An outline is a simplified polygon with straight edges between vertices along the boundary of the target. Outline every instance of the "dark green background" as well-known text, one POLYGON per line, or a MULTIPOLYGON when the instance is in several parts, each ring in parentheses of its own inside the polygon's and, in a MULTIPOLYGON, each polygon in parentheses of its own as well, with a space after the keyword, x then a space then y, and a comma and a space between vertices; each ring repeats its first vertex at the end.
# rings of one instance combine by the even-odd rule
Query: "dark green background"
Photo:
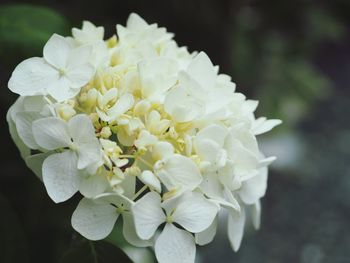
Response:
MULTIPOLYGON (((26 167, 9 136, 5 113, 16 97, 7 88, 7 82, 16 64, 30 56, 41 55, 42 46, 52 33, 68 34, 72 26, 80 26, 82 20, 87 19, 98 25, 105 25, 107 37, 115 32, 115 23, 125 24, 129 12, 137 12, 149 22, 155 22, 173 32, 179 44, 188 46, 190 50, 203 50, 209 55, 214 63, 220 65, 220 71, 231 75, 241 91, 251 98, 260 100, 258 115, 282 118, 285 123, 268 136, 262 137, 262 146, 266 151, 280 155, 280 159, 271 170, 267 195, 263 200, 262 228, 257 232, 248 230, 239 253, 232 253, 223 228, 212 245, 200 248, 198 258, 202 262, 277 263, 282 262, 323 263, 341 263, 350 262, 350 95, 350 2, 346 0, 320 1, 303 0, 289 1, 274 0, 236 1, 173 0, 169 1, 105 1, 69 0, 6 1, 2 0, 0 6, 0 108, 1 128, 0 157, 0 262, 59 262, 67 251, 73 249, 78 262, 87 262, 91 260, 89 248, 71 228, 70 216, 79 199, 78 195, 68 202, 56 205, 49 199, 42 185, 26 167), (90 258, 83 260, 79 253, 90 258), (17 7, 19 3, 30 5, 17 7)), ((119 257, 105 258, 111 248, 98 246, 98 262, 127 262, 120 252, 112 252, 119 257)))

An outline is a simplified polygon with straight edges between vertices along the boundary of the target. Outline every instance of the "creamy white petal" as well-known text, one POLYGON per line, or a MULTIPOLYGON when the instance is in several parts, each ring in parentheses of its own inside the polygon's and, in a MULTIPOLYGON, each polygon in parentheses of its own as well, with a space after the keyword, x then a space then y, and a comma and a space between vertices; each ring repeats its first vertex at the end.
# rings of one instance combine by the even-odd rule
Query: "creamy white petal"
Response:
POLYGON ((215 142, 220 146, 222 147, 224 144, 224 143, 226 136, 228 133, 227 129, 222 126, 215 124, 213 124, 203 129, 198 132, 195 138, 195 144, 196 142, 196 141, 200 141, 204 139, 209 139, 215 142))
POLYGON ((47 94, 47 89, 51 84, 55 82, 59 79, 59 72, 56 70, 43 59, 42 58, 34 57, 23 61, 16 67, 9 81, 8 86, 11 91, 18 94, 22 96, 30 96, 40 94, 47 94))
POLYGON ((92 123, 90 118, 87 115, 83 114, 78 114, 70 119, 68 123, 69 134, 70 134, 74 141, 74 142, 81 143, 87 143, 91 142, 92 139, 96 138, 95 134, 95 130, 92 123))
POLYGON ((39 118, 40 118, 40 114, 37 112, 18 112, 16 116, 16 126, 18 134, 18 135, 27 146, 32 149, 37 149, 40 147, 39 146, 35 140, 33 135, 32 128, 32 123, 39 118))
POLYGON ((45 152, 47 153, 42 153, 31 155, 26 158, 25 159, 26 164, 34 173, 41 181, 43 180, 42 177, 42 169, 44 160, 54 152, 45 152))
POLYGON ((106 237, 110 234, 119 215, 116 211, 116 208, 111 205, 107 203, 103 204, 97 204, 92 200, 85 198, 83 198, 78 205, 72 216, 71 221, 73 228, 78 232, 85 237, 90 240, 98 240, 102 239, 106 237))
POLYGON ((169 89, 175 84, 177 79, 176 76, 178 69, 177 61, 172 59, 163 57, 150 60, 144 60, 138 64, 138 69, 140 77, 141 90, 143 98, 148 98, 160 96, 169 89))
POLYGON ((254 228, 258 230, 260 228, 261 216, 261 203, 259 199, 256 203, 250 206, 249 205, 250 212, 252 219, 252 221, 254 228))
POLYGON ((161 142, 157 142, 153 147, 152 152, 152 158, 156 160, 164 159, 169 157, 174 154, 174 149, 173 145, 168 142, 164 142, 160 141, 161 142))
POLYGON ((58 69, 65 69, 67 65, 68 58, 72 49, 72 46, 68 40, 61 36, 56 34, 53 34, 44 47, 43 52, 44 57, 46 61, 58 69))
POLYGON ((193 193, 191 196, 183 199, 181 201, 177 206, 172 216, 174 221, 179 224, 187 230, 191 232, 196 233, 200 232, 206 229, 211 225, 219 210, 219 206, 213 202, 205 198, 202 194, 193 193))
MULTIPOLYGON (((83 169, 92 166, 92 170, 93 170, 94 167, 96 169, 103 164, 102 157, 101 147, 97 139, 93 138, 90 143, 82 143, 78 145, 78 169, 83 169)), ((91 172, 95 172, 95 171, 91 171, 91 172)))
POLYGON ((17 131, 12 115, 14 115, 13 111, 15 110, 15 104, 16 104, 18 100, 17 100, 14 105, 10 107, 9 111, 7 113, 6 117, 9 127, 9 131, 10 135, 13 140, 15 144, 19 150, 22 158, 24 159, 30 155, 30 150, 23 142, 19 137, 17 131))
POLYGON ((69 69, 66 73, 67 80, 68 78, 70 82, 70 88, 74 89, 78 89, 78 90, 89 82, 92 78, 95 72, 95 70, 93 66, 89 64, 86 64, 82 65, 78 66, 80 67, 69 69))
POLYGON ((282 123, 282 121, 277 119, 272 119, 268 120, 264 117, 259 117, 261 118, 256 119, 254 123, 253 124, 252 131, 254 135, 259 135, 267 132, 271 130, 282 123))
POLYGON ((228 216, 228 236, 231 246, 235 252, 239 250, 243 236, 244 232, 245 220, 246 220, 245 211, 243 208, 240 213, 231 212, 228 216))
POLYGON ((71 151, 66 151, 62 153, 53 154, 46 158, 43 164, 42 173, 43 171, 43 181, 47 191, 49 195, 54 202, 59 203, 67 200, 73 196, 78 190, 78 185, 79 183, 78 178, 77 161, 76 154, 71 151))
POLYGON ((241 187, 238 193, 243 202, 247 204, 253 204, 257 202, 260 198, 264 196, 267 188, 268 171, 269 170, 265 167, 259 169, 259 174, 248 180, 243 182, 241 187))
POLYGON ((262 167, 270 165, 271 163, 277 159, 277 157, 273 156, 272 156, 262 159, 259 160, 259 167, 262 167))
POLYGON ((33 122, 32 127, 33 135, 37 144, 41 147, 48 150, 54 150, 60 148, 69 146, 71 142, 71 138, 69 134, 68 127, 66 122, 58 118, 52 117, 47 117, 49 118, 44 118, 37 120, 33 122))
POLYGON ((78 94, 80 90, 71 88, 71 84, 68 78, 64 75, 65 76, 60 76, 57 80, 51 83, 48 87, 48 92, 56 101, 61 102, 74 97, 78 94))
POLYGON ((97 203, 106 204, 104 203, 112 204, 117 207, 122 208, 124 208, 121 210, 130 210, 134 203, 133 201, 121 194, 115 193, 102 193, 94 198, 94 201, 97 203))
POLYGON ((200 52, 193 60, 189 66, 187 70, 191 77, 195 79, 202 87, 208 90, 209 90, 214 87, 216 81, 217 75, 215 71, 212 63, 210 59, 204 52, 200 52))
POLYGON ((87 64, 89 64, 90 58, 92 54, 93 48, 91 45, 84 45, 76 48, 72 49, 69 55, 67 62, 67 72, 76 68, 81 67, 87 64))
POLYGON ((195 241, 193 236, 185 230, 180 229, 176 227, 172 224, 166 224, 162 232, 156 241, 155 246, 155 251, 156 257, 159 263, 194 263, 196 251, 195 241))
POLYGON ((80 176, 79 179, 79 191, 84 197, 91 198, 95 197, 98 195, 103 193, 109 187, 109 183, 106 177, 102 174, 97 173, 92 175, 86 176, 80 176))
POLYGON ((139 238, 136 232, 135 226, 134 219, 132 214, 128 212, 124 212, 122 215, 123 219, 123 235, 127 242, 128 242, 132 245, 138 247, 147 247, 152 245, 152 241, 150 240, 143 240, 139 238))
POLYGON ((131 13, 128 18, 126 24, 128 29, 132 30, 136 30, 141 28, 144 27, 148 26, 147 22, 137 14, 135 13, 131 13))
POLYGON ((165 99, 164 104, 165 111, 172 116, 175 121, 180 122, 186 122, 191 121, 200 116, 205 112, 205 107, 203 102, 190 96, 184 87, 179 86, 171 89, 168 93, 165 99))
POLYGON ((134 195, 135 194, 136 178, 135 176, 126 176, 123 181, 122 181, 120 185, 124 190, 124 196, 125 196, 131 199, 134 195))
POLYGON ((133 95, 132 95, 128 93, 121 96, 113 107, 108 111, 108 116, 109 114, 112 118, 113 119, 118 117, 122 114, 129 110, 133 105, 134 101, 133 95))
POLYGON ((197 166, 190 158, 177 154, 176 154, 161 162, 156 169, 156 173, 162 182, 169 190, 180 186, 186 189, 192 190, 198 186, 199 186, 202 180, 202 177, 199 170, 197 166))
POLYGON ((212 163, 216 162, 219 156, 221 148, 219 146, 216 142, 209 139, 203 139, 201 140, 195 140, 195 148, 196 152, 202 161, 207 161, 212 163))
POLYGON ((153 190, 157 191, 159 194, 161 191, 161 185, 159 180, 151 171, 147 170, 146 170, 142 172, 138 177, 144 184, 148 186, 153 190))
POLYGON ((213 221, 211 225, 206 229, 201 232, 195 234, 195 238, 196 244, 200 245, 201 246, 208 244, 212 242, 216 234, 218 223, 218 218, 216 217, 213 221))
POLYGON ((133 213, 135 222, 136 232, 140 238, 145 240, 149 239, 153 236, 159 225, 166 221, 165 215, 161 208, 161 199, 160 195, 154 192, 149 192, 139 200, 135 204, 132 208, 133 213))

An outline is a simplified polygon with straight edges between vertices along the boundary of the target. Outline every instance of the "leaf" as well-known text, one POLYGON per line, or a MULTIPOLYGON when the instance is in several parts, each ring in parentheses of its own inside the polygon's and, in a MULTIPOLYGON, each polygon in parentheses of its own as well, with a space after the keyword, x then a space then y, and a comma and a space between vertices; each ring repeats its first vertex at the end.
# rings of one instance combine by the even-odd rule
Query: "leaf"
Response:
POLYGON ((130 263, 132 262, 126 254, 122 250, 115 246, 107 242, 103 241, 93 242, 85 239, 80 241, 73 247, 65 253, 59 263, 74 263, 78 262, 91 263, 130 263))
POLYGON ((34 55, 41 56, 43 47, 46 42, 53 33, 66 34, 69 29, 69 24, 65 18, 55 11, 49 8, 31 5, 19 4, 14 5, 5 5, 0 7, 0 55, 5 56, 9 58, 13 55, 18 58, 18 54, 21 56, 27 56, 34 55))

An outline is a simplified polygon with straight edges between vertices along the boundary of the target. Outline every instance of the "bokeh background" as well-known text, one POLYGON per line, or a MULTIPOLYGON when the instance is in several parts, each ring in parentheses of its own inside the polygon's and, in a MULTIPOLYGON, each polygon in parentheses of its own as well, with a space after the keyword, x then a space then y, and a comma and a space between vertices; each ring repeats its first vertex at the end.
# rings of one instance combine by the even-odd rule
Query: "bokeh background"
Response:
MULTIPOLYGON (((125 24, 128 14, 135 11, 151 23, 155 22, 173 32, 179 44, 188 46, 191 51, 200 50, 207 52, 214 64, 220 65, 220 71, 231 75, 241 91, 251 98, 260 100, 258 115, 281 119, 285 122, 268 135, 261 137, 261 146, 266 153, 280 157, 271 168, 268 191, 262 203, 263 208, 261 229, 256 232, 248 228, 239 253, 232 252, 223 228, 212 245, 199 248, 198 262, 277 263, 343 263, 350 262, 350 42, 350 0, 296 0, 292 1, 270 0, 233 1, 203 0, 124 1, 52 0, 15 1, 0 0, 0 170, 0 262, 128 262, 124 254, 112 247, 96 244, 97 256, 91 252, 91 243, 86 243, 71 229, 70 216, 79 198, 57 205, 49 199, 42 184, 25 165, 10 137, 5 117, 7 110, 17 97, 7 89, 7 82, 16 64, 30 56, 41 56, 42 47, 53 32, 69 35, 71 26, 80 27, 83 19, 106 27, 106 37, 115 34, 115 23, 125 24)), ((128 249, 115 232, 111 239, 128 249)))

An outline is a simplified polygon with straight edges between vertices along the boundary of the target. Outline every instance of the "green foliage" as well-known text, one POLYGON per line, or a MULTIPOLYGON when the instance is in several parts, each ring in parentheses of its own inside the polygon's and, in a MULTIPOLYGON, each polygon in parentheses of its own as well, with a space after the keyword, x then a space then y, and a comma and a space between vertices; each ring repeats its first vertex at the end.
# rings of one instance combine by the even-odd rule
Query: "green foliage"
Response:
POLYGON ((339 41, 344 35, 345 29, 342 23, 327 10, 316 5, 306 5, 301 8, 288 4, 279 6, 278 13, 267 4, 261 3, 260 5, 242 8, 234 20, 231 55, 234 75, 234 79, 238 84, 239 89, 243 89, 246 94, 247 89, 263 102, 259 107, 260 114, 283 119, 285 128, 290 127, 302 120, 313 108, 316 102, 328 96, 332 90, 332 82, 316 68, 313 58, 317 55, 317 47, 327 41, 339 41), (290 11, 297 8, 298 12, 290 11))
POLYGON ((93 242, 85 239, 77 242, 70 250, 65 253, 63 257, 58 263, 74 263, 78 262, 91 263, 130 263, 132 262, 128 257, 122 250, 115 246, 107 242, 103 241, 93 242))
POLYGON ((50 8, 30 5, 18 4, 16 5, 8 5, 0 6, 0 56, 9 59, 15 59, 21 56, 41 56, 43 47, 46 42, 53 33, 63 34, 64 35, 68 33, 69 28, 69 24, 63 16, 50 8))

